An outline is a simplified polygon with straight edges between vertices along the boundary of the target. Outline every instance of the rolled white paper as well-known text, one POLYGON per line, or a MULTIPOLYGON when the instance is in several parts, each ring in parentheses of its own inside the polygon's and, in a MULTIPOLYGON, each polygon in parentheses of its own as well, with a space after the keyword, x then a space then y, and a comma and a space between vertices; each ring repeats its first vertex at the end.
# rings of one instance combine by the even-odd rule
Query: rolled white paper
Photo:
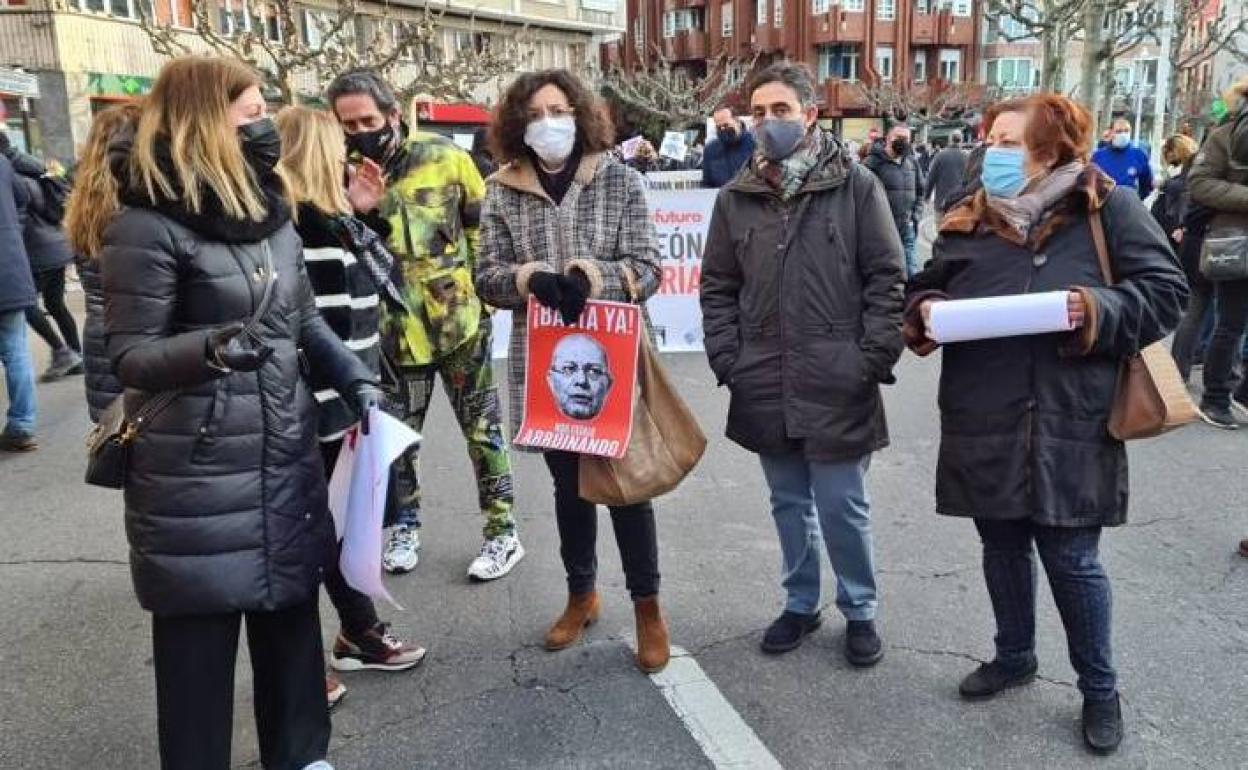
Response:
POLYGON ((930 334, 935 341, 942 344, 957 342, 1067 331, 1071 330, 1068 307, 1068 291, 1055 291, 1042 293, 934 302, 931 307, 930 334))

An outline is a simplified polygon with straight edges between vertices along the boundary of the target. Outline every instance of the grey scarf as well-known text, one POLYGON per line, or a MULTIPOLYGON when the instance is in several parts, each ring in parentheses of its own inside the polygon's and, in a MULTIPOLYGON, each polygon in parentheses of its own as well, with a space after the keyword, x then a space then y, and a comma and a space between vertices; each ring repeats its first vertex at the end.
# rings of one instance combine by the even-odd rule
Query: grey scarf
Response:
POLYGON ((1072 190, 1085 167, 1082 162, 1075 161, 1051 170, 1048 174, 1029 183, 1024 193, 1013 198, 986 196, 987 206, 998 214, 1025 240, 1031 229, 1041 220, 1045 213, 1072 190))

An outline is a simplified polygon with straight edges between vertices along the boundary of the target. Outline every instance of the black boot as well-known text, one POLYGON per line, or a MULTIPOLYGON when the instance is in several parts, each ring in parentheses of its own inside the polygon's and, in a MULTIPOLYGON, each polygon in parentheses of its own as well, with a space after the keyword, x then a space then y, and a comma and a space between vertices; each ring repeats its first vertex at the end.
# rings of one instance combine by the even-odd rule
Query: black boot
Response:
POLYGON ((1021 667, 1008 667, 996 660, 984 664, 962 680, 958 691, 966 699, 983 699, 992 697, 1007 689, 1028 684, 1034 680, 1038 669, 1038 661, 1033 655, 1026 665, 1021 667))
POLYGON ((768 627, 760 646, 763 652, 770 654, 779 654, 793 650, 800 646, 807 635, 818 629, 821 623, 821 613, 805 614, 786 611, 768 627))
POLYGON ((1094 752, 1100 754, 1110 754, 1116 751, 1123 739, 1123 723, 1119 697, 1116 692, 1112 699, 1105 701, 1089 701, 1085 699, 1082 710, 1082 727, 1085 743, 1094 752))
POLYGON ((853 665, 859 667, 866 667, 873 666, 881 660, 884 654, 882 643, 872 620, 858 621, 848 620, 845 652, 847 660, 853 665))

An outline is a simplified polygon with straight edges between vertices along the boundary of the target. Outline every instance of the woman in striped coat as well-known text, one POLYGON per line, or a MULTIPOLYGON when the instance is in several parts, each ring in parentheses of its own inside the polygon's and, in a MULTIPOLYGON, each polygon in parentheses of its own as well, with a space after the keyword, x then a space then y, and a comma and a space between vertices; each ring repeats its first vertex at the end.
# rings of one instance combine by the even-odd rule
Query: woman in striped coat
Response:
MULTIPOLYGON (((378 235, 351 214, 352 209, 342 182, 347 154, 340 129, 331 115, 302 107, 289 107, 279 112, 276 121, 282 140, 282 168, 296 205, 295 225, 303 244, 305 265, 315 294, 317 308, 328 325, 376 375, 380 364, 379 332, 381 301, 403 304, 392 274, 394 262, 378 235)), ((379 619, 371 598, 345 584, 336 557, 325 573, 325 587, 339 615, 341 627, 331 653, 331 666, 340 672, 367 669, 394 671, 410 669, 422 661, 426 649, 398 640, 379 619)), ((345 434, 356 422, 355 414, 337 391, 327 384, 313 382, 320 413, 318 431, 327 478, 332 471, 345 434)), ((346 689, 332 676, 326 680, 331 706, 346 689)))

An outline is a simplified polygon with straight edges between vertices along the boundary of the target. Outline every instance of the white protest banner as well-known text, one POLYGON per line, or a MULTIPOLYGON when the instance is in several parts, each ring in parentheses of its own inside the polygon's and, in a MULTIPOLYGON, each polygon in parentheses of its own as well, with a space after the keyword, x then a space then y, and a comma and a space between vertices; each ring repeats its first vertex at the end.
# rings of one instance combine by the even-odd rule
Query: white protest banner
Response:
MULTIPOLYGON (((702 258, 713 208, 718 191, 713 189, 652 190, 647 190, 647 200, 658 241, 662 275, 658 292, 646 304, 662 352, 688 352, 703 350, 703 337, 699 299, 702 258)), ((493 350, 496 358, 506 358, 512 327, 511 312, 495 312, 493 350)))

